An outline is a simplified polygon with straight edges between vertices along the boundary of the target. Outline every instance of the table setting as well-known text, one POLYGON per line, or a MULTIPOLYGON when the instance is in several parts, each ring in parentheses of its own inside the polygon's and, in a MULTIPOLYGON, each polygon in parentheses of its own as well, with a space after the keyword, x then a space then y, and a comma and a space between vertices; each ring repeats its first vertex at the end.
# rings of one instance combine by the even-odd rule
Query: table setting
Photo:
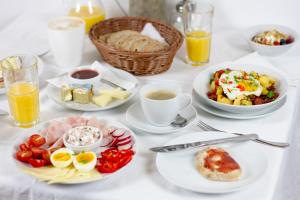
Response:
MULTIPOLYGON (((297 199, 299 179, 297 167, 300 162, 297 129, 300 114, 298 106, 300 71, 297 67, 299 60, 299 26, 291 19, 298 13, 290 6, 291 12, 283 17, 274 14, 271 8, 261 21, 257 18, 264 15, 258 8, 244 5, 244 11, 230 12, 229 3, 203 0, 163 0, 135 1, 65 0, 48 2, 43 5, 35 0, 31 0, 24 11, 14 15, 4 10, 13 6, 17 9, 21 6, 15 1, 3 4, 3 21, 0 25, 0 75, 0 154, 2 158, 0 169, 0 199, 141 199, 199 199, 216 200, 259 199, 266 200, 297 199), (257 16, 246 16, 249 10, 257 11, 257 16), (235 19, 237 15, 241 16, 242 23, 235 19)), ((236 8, 242 5, 237 2, 236 8)))

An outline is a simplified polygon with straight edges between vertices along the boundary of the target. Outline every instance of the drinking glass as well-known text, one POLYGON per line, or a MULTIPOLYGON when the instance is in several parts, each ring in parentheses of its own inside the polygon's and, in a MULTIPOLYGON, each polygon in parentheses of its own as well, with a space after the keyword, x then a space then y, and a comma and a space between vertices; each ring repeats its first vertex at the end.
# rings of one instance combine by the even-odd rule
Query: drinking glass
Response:
POLYGON ((105 19, 105 12, 101 3, 99 0, 64 0, 67 1, 66 5, 68 9, 68 15, 74 17, 79 17, 85 21, 86 34, 87 33, 88 33, 91 27, 95 24, 105 19))
POLYGON ((184 30, 186 45, 187 57, 186 55, 187 62, 193 66, 200 66, 209 62, 211 43, 212 25, 213 13, 214 9, 212 5, 208 3, 198 0, 188 0, 184 6, 183 14, 184 30))
MULTIPOLYGON (((20 62, 18 67, 13 66, 8 68, 2 65, 3 73, 7 96, 9 104, 11 116, 12 116, 16 126, 27 128, 31 127, 37 123, 39 119, 39 88, 38 77, 37 60, 35 56, 31 55, 17 55, 13 58, 17 58, 20 62)), ((13 57, 9 57, 4 59, 7 60, 13 57)))

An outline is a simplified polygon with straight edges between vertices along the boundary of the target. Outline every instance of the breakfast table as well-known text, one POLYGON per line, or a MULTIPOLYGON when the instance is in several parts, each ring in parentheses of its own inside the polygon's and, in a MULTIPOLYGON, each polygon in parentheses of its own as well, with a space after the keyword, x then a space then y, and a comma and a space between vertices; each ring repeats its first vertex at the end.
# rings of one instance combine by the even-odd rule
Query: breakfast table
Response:
MULTIPOLYGON (((197 119, 185 130, 171 134, 159 135, 150 134, 142 131, 135 131, 138 143, 138 154, 135 163, 121 173, 111 179, 86 184, 70 185, 48 185, 35 179, 21 172, 16 166, 12 156, 12 149, 15 141, 23 132, 30 132, 30 129, 22 129, 15 127, 9 116, 0 116, 0 199, 44 200, 53 199, 57 200, 64 199, 179 199, 235 200, 244 199, 270 200, 296 199, 299 194, 300 177, 297 169, 300 163, 299 146, 300 136, 296 133, 299 128, 300 113, 298 103, 300 96, 299 90, 300 72, 298 65, 300 61, 300 42, 296 43, 292 49, 284 55, 275 57, 263 57, 252 51, 242 36, 243 28, 255 24, 260 16, 266 15, 263 22, 271 22, 276 9, 266 13, 262 10, 250 6, 250 1, 247 1, 250 9, 258 11, 257 16, 248 16, 240 20, 244 23, 235 20, 229 9, 237 10, 239 6, 248 7, 237 0, 235 7, 228 6, 235 3, 227 1, 222 2, 212 1, 216 8, 216 15, 213 36, 210 63, 202 67, 192 67, 184 62, 185 49, 184 45, 177 53, 169 70, 159 75, 137 77, 141 85, 154 82, 164 83, 173 82, 179 83, 185 93, 192 93, 193 87, 192 80, 204 69, 210 66, 230 61, 273 66, 281 70, 286 74, 288 81, 287 101, 284 106, 272 114, 262 118, 247 120, 236 120, 217 117, 203 111, 194 103, 198 113, 197 119), (290 147, 284 149, 263 145, 259 146, 266 154, 268 158, 268 167, 265 174, 257 181, 240 191, 217 195, 192 192, 178 187, 165 180, 158 172, 155 164, 156 154, 148 150, 150 147, 162 145, 173 138, 191 132, 197 132, 201 134, 207 134, 196 125, 199 119, 214 127, 231 132, 257 133, 260 137, 267 140, 290 143, 290 147), (222 25, 221 19, 228 23, 232 18, 232 24, 222 25)), ((0 58, 13 54, 27 52, 41 54, 48 49, 46 26, 48 21, 54 17, 65 15, 65 11, 60 1, 42 1, 32 0, 24 2, 14 0, 10 2, 1 2, 0 15, 0 58), (15 12, 11 14, 8 10, 15 8, 15 12)), ((62 68, 57 67, 51 51, 40 56, 44 63, 43 71, 40 77, 40 121, 44 122, 55 118, 76 115, 105 117, 119 121, 130 127, 125 118, 125 114, 128 107, 139 100, 138 95, 125 104, 110 110, 95 112, 82 112, 64 108, 48 98, 45 88, 47 84, 46 80, 65 72, 62 68)), ((295 8, 288 4, 291 11, 280 17, 276 15, 279 22, 286 23, 300 33, 300 27, 295 20, 299 14, 296 9, 298 2, 289 1, 295 8)), ((103 62, 90 40, 86 36, 82 64, 92 64, 95 60, 103 62)), ((102 1, 108 17, 121 16, 122 12, 114 1, 102 1)), ((0 95, 0 109, 9 111, 6 95, 0 95)), ((285 1, 277 1, 276 8, 281 9, 279 3, 285 1)), ((243 11, 237 11, 235 15, 241 15, 243 11)), ((124 2, 125 11, 127 9, 125 1, 124 2)))

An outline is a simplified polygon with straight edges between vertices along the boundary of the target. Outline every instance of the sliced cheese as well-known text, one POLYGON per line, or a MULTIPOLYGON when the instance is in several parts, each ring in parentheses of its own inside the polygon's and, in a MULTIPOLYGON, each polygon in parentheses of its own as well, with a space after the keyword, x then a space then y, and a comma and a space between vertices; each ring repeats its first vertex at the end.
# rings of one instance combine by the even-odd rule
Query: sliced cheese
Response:
POLYGON ((21 169, 28 174, 33 176, 39 180, 41 181, 45 181, 49 184, 60 183, 70 183, 87 182, 100 179, 103 178, 102 174, 100 173, 95 169, 94 169, 89 172, 81 172, 77 170, 72 166, 65 168, 58 168, 54 167, 49 167, 35 168, 25 167, 21 169))
POLYGON ((113 98, 112 97, 108 95, 102 94, 103 95, 95 96, 93 97, 92 100, 95 104, 101 107, 105 107, 106 106, 113 101, 113 98))
POLYGON ((65 177, 69 172, 72 168, 61 168, 51 167, 33 168, 25 167, 21 169, 23 170, 23 171, 41 180, 46 180, 57 179, 61 177, 65 177))
POLYGON ((75 172, 72 177, 62 180, 60 180, 59 183, 74 183, 87 182, 95 180, 99 180, 99 179, 103 178, 102 174, 101 174, 95 169, 92 170, 88 172, 81 172, 77 170, 75 172))
POLYGON ((123 100, 127 98, 128 98, 131 93, 127 91, 125 91, 120 88, 116 88, 112 89, 102 89, 99 91, 100 93, 101 94, 110 96, 116 99, 123 100))

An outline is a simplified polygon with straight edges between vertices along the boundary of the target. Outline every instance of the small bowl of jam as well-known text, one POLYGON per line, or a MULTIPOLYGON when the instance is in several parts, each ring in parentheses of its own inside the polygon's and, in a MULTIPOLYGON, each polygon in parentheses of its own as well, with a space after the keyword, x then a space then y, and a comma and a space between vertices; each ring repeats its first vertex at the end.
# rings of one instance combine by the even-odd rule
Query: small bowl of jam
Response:
POLYGON ((293 30, 285 26, 279 25, 259 25, 251 27, 245 31, 245 35, 248 42, 254 51, 256 51, 260 54, 266 56, 275 56, 280 55, 286 52, 293 46, 296 41, 297 43, 297 33, 293 30))
POLYGON ((68 77, 70 82, 72 83, 79 84, 94 84, 99 83, 99 82, 101 78, 101 73, 97 70, 93 68, 89 67, 79 67, 69 73, 68 77))

